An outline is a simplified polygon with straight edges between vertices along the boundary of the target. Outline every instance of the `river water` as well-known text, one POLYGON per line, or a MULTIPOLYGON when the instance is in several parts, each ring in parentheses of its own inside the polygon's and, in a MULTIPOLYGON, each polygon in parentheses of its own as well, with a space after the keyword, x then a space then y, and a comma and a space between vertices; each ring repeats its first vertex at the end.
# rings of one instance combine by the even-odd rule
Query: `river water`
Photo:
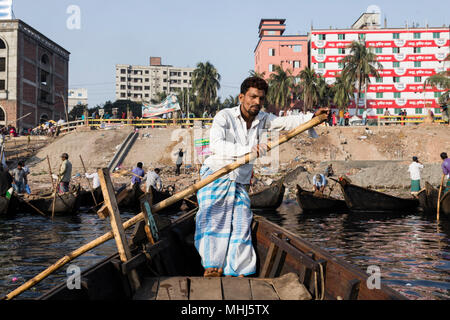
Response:
MULTIPOLYGON (((300 209, 294 201, 285 201, 277 211, 257 213, 299 235, 365 271, 368 266, 377 266, 381 269, 382 282, 411 299, 450 299, 450 226, 447 222, 426 218, 416 214, 397 216, 330 214, 318 216, 300 214, 300 209)), ((0 218, 0 296, 8 293, 52 264, 66 254, 110 230, 109 220, 101 220, 94 214, 80 214, 74 217, 56 217, 53 222, 38 215, 20 214, 10 219, 0 218)), ((69 263, 78 266, 83 270, 110 255, 116 251, 114 240, 111 240, 69 263)), ((21 295, 16 299, 32 299, 65 280, 68 264, 57 272, 21 295)), ((128 213, 122 213, 123 222, 133 216, 128 213)), ((130 227, 126 234, 133 232, 130 227)))

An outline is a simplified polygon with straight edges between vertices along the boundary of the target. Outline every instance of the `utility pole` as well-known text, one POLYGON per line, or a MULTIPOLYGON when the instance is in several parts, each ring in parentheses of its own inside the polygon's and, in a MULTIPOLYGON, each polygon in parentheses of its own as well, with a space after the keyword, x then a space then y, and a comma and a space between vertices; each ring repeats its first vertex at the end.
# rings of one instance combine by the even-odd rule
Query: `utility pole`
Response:
POLYGON ((69 122, 68 117, 68 112, 67 107, 65 101, 64 95, 63 92, 60 92, 63 102, 66 116, 66 122, 69 122))

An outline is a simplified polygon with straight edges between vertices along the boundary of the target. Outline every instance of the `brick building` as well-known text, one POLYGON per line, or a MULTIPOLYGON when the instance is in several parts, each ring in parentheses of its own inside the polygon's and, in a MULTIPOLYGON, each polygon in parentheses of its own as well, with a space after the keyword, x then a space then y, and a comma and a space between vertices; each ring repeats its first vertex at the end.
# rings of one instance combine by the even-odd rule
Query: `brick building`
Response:
POLYGON ((67 104, 69 52, 21 20, 0 20, 0 126, 7 125, 12 125, 19 129, 36 127, 40 122, 50 119, 56 120, 65 119, 65 102, 67 104))

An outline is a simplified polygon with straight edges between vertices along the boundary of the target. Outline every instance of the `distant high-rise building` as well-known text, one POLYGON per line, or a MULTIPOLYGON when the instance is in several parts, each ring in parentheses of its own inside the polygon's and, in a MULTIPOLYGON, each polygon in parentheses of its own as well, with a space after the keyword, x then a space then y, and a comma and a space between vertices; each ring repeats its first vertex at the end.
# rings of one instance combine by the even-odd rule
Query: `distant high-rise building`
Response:
POLYGON ((174 67, 171 65, 162 65, 161 61, 161 57, 150 57, 150 66, 128 65, 120 64, 116 65, 116 100, 129 100, 139 102, 150 102, 151 99, 157 98, 157 93, 164 92, 167 94, 176 92, 183 89, 192 87, 192 74, 195 68, 190 68, 174 67))
MULTIPOLYGON (((374 117, 384 114, 387 108, 391 115, 397 114, 402 110, 406 110, 408 115, 425 115, 426 109, 431 110, 436 114, 441 112, 438 104, 438 100, 444 90, 430 87, 423 88, 425 80, 429 77, 445 70, 449 70, 450 63, 445 61, 450 51, 449 27, 380 28, 380 12, 368 12, 362 14, 350 29, 315 29, 311 31, 310 40, 310 62, 313 69, 325 78, 327 83, 333 85, 343 68, 342 59, 350 53, 349 45, 354 41, 362 42, 377 55, 377 61, 383 66, 383 70, 378 70, 379 78, 372 77, 367 89, 367 99, 368 117, 374 117)), ((359 115, 364 111, 364 91, 359 98, 359 115)), ((355 107, 354 103, 350 107, 350 113, 355 114, 355 107)))
POLYGON ((275 65, 280 65, 285 70, 291 70, 295 77, 308 65, 308 35, 285 35, 285 19, 261 19, 259 26, 259 41, 254 51, 255 63, 255 72, 260 74, 264 73, 264 78, 268 79, 273 72, 275 65))
POLYGON ((68 112, 70 112, 73 107, 77 105, 87 105, 88 103, 88 92, 86 88, 79 88, 77 89, 69 89, 68 98, 68 112))
POLYGON ((0 125, 12 125, 19 129, 35 127, 41 122, 51 119, 56 120, 65 119, 65 113, 64 102, 67 102, 69 62, 69 52, 59 45, 45 36, 35 29, 20 20, 0 20, 0 125))

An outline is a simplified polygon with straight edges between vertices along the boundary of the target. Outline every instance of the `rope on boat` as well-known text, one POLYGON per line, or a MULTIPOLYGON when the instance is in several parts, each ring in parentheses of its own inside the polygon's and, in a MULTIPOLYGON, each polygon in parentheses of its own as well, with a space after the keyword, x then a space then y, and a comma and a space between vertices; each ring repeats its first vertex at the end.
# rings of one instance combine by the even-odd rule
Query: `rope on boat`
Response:
POLYGON ((321 263, 319 263, 320 276, 321 288, 320 298, 319 299, 318 288, 318 282, 317 273, 315 270, 314 274, 315 282, 314 280, 315 292, 315 299, 318 300, 323 300, 324 298, 325 285, 324 284, 324 278, 323 267, 321 263))

